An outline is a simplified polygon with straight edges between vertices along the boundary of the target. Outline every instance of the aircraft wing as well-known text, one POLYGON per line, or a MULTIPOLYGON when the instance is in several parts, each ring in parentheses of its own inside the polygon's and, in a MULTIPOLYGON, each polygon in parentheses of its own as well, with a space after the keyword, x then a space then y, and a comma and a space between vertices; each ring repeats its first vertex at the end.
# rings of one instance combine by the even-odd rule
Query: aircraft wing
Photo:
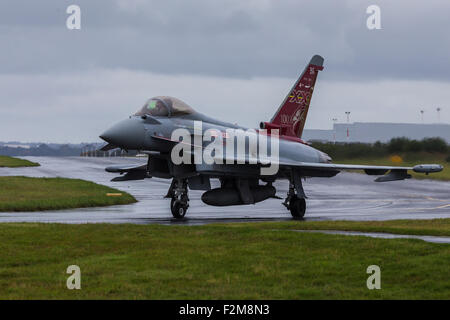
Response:
POLYGON ((98 150, 100 151, 107 151, 112 150, 118 148, 118 147, 112 144, 109 143, 103 146, 103 147, 98 150))
POLYGON ((107 172, 114 173, 118 173, 122 174, 127 173, 123 176, 120 176, 113 179, 110 181, 120 181, 137 180, 141 180, 147 178, 149 178, 147 171, 147 164, 135 164, 131 165, 120 165, 110 166, 105 169, 107 172))
POLYGON ((378 182, 382 182, 400 180, 406 179, 411 177, 406 171, 411 170, 415 172, 428 174, 430 173, 442 171, 443 167, 437 164, 423 164, 412 167, 390 166, 357 165, 349 164, 318 163, 309 163, 301 162, 297 163, 293 162, 280 162, 279 166, 300 168, 319 171, 333 171, 350 170, 348 171, 357 170, 362 170, 369 175, 381 175, 374 181, 378 182), (386 175, 385 175, 388 171, 390 172, 386 175))
POLYGON ((125 173, 135 171, 146 171, 147 165, 148 164, 133 164, 131 165, 118 165, 110 166, 105 169, 107 172, 114 173, 125 173))
MULTIPOLYGON (((279 167, 284 168, 292 168, 309 172, 314 173, 314 176, 322 176, 317 173, 322 173, 326 176, 332 176, 343 170, 349 171, 358 170, 362 170, 369 175, 376 175, 380 176, 374 181, 379 182, 383 182, 407 179, 412 176, 407 173, 408 169, 418 173, 423 173, 427 174, 442 171, 443 167, 438 164, 422 164, 411 167, 399 166, 383 166, 363 165, 345 164, 323 163, 302 162, 298 162, 284 159, 279 161, 279 167)), ((229 161, 239 161, 242 163, 266 166, 270 163, 269 159, 258 159, 244 155, 241 157, 235 157, 231 158, 225 157, 220 157, 224 162, 229 161)), ((219 159, 219 157, 215 157, 214 158, 219 159)))

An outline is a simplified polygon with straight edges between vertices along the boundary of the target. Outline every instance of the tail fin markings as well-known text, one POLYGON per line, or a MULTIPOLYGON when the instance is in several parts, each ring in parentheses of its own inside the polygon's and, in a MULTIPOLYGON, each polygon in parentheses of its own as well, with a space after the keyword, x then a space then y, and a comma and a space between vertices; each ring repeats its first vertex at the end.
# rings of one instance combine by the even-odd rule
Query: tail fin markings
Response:
POLYGON ((281 130, 280 134, 283 135, 301 138, 312 96, 317 76, 319 71, 323 70, 323 65, 324 59, 318 55, 314 55, 286 97, 269 123, 265 123, 267 127, 279 127, 281 130))

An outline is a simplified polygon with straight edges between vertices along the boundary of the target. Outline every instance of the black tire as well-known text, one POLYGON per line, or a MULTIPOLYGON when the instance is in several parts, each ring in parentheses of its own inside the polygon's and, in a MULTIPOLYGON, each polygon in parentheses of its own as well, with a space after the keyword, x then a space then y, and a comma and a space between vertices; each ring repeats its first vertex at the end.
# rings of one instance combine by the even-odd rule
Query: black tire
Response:
POLYGON ((304 198, 300 198, 294 197, 296 198, 292 198, 290 202, 289 209, 293 218, 298 219, 299 219, 303 218, 306 210, 306 202, 304 198))
POLYGON ((171 203, 171 210, 173 217, 177 219, 183 219, 187 211, 188 205, 186 204, 184 204, 178 200, 177 200, 174 198, 172 198, 171 203))

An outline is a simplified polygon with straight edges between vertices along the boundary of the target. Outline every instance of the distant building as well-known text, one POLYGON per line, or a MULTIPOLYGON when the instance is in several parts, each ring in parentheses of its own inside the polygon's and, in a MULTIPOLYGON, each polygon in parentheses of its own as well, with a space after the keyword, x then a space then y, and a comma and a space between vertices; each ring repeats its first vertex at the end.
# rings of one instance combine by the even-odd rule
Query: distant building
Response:
POLYGON ((302 138, 307 141, 312 140, 346 142, 359 142, 372 143, 377 141, 386 142, 395 137, 405 137, 412 139, 421 140, 428 137, 440 137, 450 144, 450 124, 425 124, 391 123, 372 123, 357 122, 353 123, 338 123, 334 125, 332 130, 305 129, 302 138))
POLYGON ((6 143, 8 144, 3 144, 4 147, 15 148, 22 148, 29 149, 30 147, 29 145, 19 144, 12 144, 6 143))

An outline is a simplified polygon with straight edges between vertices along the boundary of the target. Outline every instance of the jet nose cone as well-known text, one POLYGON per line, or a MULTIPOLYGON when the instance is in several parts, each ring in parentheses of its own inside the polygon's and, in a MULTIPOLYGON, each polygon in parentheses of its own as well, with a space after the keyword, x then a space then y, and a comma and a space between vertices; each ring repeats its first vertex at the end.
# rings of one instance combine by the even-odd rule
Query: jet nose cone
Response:
POLYGON ((145 133, 144 124, 138 119, 131 118, 121 121, 110 128, 100 135, 100 138, 113 145, 126 149, 142 149, 144 145, 145 133))

